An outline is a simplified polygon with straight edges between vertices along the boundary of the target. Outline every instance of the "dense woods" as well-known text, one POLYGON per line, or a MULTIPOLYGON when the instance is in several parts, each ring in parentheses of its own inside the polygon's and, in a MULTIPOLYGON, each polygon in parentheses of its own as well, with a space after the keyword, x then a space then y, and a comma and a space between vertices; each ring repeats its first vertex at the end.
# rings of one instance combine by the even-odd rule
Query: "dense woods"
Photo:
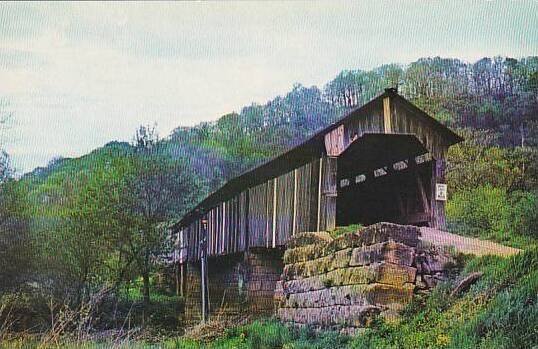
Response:
MULTIPOLYGON (((491 239, 518 247, 536 245, 538 220, 538 56, 518 59, 504 57, 484 58, 474 63, 436 57, 420 59, 406 66, 394 64, 384 65, 372 70, 345 70, 322 88, 295 85, 287 95, 277 97, 264 104, 254 104, 223 116, 214 122, 204 122, 192 127, 178 127, 167 137, 158 139, 155 127, 144 126, 134 131, 133 142, 112 142, 84 156, 74 159, 58 158, 19 179, 13 179, 8 153, 0 152, 0 298, 17 316, 10 330, 48 331, 54 319, 64 308, 77 309, 93 300, 97 292, 107 293, 100 305, 107 313, 94 319, 93 327, 103 329, 121 324, 131 315, 133 323, 176 328, 180 325, 175 310, 182 305, 173 281, 173 243, 167 228, 208 194, 229 179, 304 140, 316 131, 332 123, 352 108, 362 105, 388 87, 397 87, 399 93, 443 123, 455 129, 466 138, 466 142, 450 149, 448 165, 449 202, 448 213, 450 229, 458 233, 491 239)), ((0 310, 0 321, 7 315, 0 310)), ((6 121, 0 114, 0 125, 6 121)))

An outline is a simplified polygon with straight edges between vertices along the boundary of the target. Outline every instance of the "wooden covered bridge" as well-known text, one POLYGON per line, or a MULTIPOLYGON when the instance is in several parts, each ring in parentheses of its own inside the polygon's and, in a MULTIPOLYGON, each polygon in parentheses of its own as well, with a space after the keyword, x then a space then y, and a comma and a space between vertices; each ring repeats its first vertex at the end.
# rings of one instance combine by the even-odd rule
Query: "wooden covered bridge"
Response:
POLYGON ((195 320, 200 296, 201 276, 198 265, 201 258, 207 255, 209 267, 209 307, 213 309, 220 307, 234 297, 249 299, 262 311, 270 309, 270 297, 281 271, 280 255, 290 237, 300 232, 329 231, 338 226, 360 223, 364 225, 383 221, 445 229, 445 159, 448 148, 463 139, 398 94, 395 89, 387 89, 384 93, 362 106, 353 110, 337 122, 322 130, 300 145, 265 163, 231 180, 204 200, 175 226, 180 247, 179 254, 180 264, 188 266, 182 277, 187 301, 187 317, 195 320))

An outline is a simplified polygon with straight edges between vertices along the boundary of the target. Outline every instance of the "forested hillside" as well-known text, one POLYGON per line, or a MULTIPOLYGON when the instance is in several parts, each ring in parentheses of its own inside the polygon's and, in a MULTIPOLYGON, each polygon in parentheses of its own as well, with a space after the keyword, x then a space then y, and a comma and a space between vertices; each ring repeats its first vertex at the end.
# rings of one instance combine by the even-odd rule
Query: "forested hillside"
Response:
POLYGON ((179 303, 166 261, 171 252, 166 226, 180 217, 227 180, 301 142, 318 130, 335 121, 352 108, 363 104, 382 92, 384 88, 396 86, 401 94, 434 117, 465 137, 466 141, 450 150, 448 166, 449 202, 447 210, 451 231, 490 239, 518 247, 535 245, 538 240, 538 197, 537 193, 538 165, 538 57, 516 59, 499 57, 485 58, 473 63, 436 57, 421 59, 406 66, 391 64, 371 70, 345 70, 323 87, 295 85, 287 95, 276 97, 264 104, 254 104, 221 117, 216 122, 204 122, 192 127, 179 127, 166 137, 158 138, 155 128, 145 126, 133 131, 133 142, 127 143, 114 141, 84 156, 74 159, 57 159, 15 181, 8 171, 0 171, 0 265, 10 266, 0 270, 0 294, 9 295, 24 288, 26 298, 16 304, 22 315, 13 325, 16 330, 46 331, 50 325, 48 315, 61 309, 60 303, 75 308, 89 301, 98 290, 106 289, 115 301, 115 310, 97 321, 101 328, 122 323, 127 314, 135 314, 145 323, 173 326, 174 310, 179 303), (51 296, 59 305, 46 309, 51 296))
MULTIPOLYGON (((370 71, 350 70, 343 71, 334 79, 321 88, 315 86, 307 87, 297 84, 284 96, 279 96, 263 105, 255 104, 243 108, 239 113, 233 112, 220 117, 216 122, 203 122, 193 127, 178 127, 167 137, 160 141, 161 155, 175 159, 184 159, 211 191, 228 179, 306 139, 316 131, 339 119, 345 112, 368 101, 383 92, 384 88, 396 86, 401 94, 448 126, 457 129, 465 128, 483 131, 470 136, 488 146, 498 146, 507 148, 536 146, 538 141, 538 57, 530 57, 519 60, 499 57, 482 59, 472 64, 455 59, 445 59, 437 57, 421 59, 406 66, 392 64, 379 67, 370 71)), ((103 148, 77 160, 55 160, 45 168, 40 168, 27 175, 27 179, 48 177, 64 170, 77 171, 90 167, 101 151, 106 153, 122 149, 128 152, 129 144, 113 142, 103 148)))

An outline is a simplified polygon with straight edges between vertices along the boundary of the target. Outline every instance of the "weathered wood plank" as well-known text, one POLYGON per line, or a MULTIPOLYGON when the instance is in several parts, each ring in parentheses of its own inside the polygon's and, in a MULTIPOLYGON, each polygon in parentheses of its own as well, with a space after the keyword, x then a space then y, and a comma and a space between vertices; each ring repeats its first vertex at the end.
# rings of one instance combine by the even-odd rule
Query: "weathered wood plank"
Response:
POLYGON ((388 134, 392 133, 391 110, 390 103, 390 97, 384 97, 383 100, 383 106, 384 124, 383 122, 384 128, 384 133, 388 134))

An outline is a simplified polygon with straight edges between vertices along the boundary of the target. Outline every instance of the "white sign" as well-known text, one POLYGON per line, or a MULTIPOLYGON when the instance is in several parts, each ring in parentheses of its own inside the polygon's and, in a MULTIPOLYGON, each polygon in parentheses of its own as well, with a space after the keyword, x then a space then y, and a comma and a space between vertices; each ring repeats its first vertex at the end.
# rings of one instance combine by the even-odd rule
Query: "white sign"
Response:
POLYGON ((447 184, 443 184, 437 183, 436 186, 436 192, 435 199, 438 201, 447 201, 447 184))

